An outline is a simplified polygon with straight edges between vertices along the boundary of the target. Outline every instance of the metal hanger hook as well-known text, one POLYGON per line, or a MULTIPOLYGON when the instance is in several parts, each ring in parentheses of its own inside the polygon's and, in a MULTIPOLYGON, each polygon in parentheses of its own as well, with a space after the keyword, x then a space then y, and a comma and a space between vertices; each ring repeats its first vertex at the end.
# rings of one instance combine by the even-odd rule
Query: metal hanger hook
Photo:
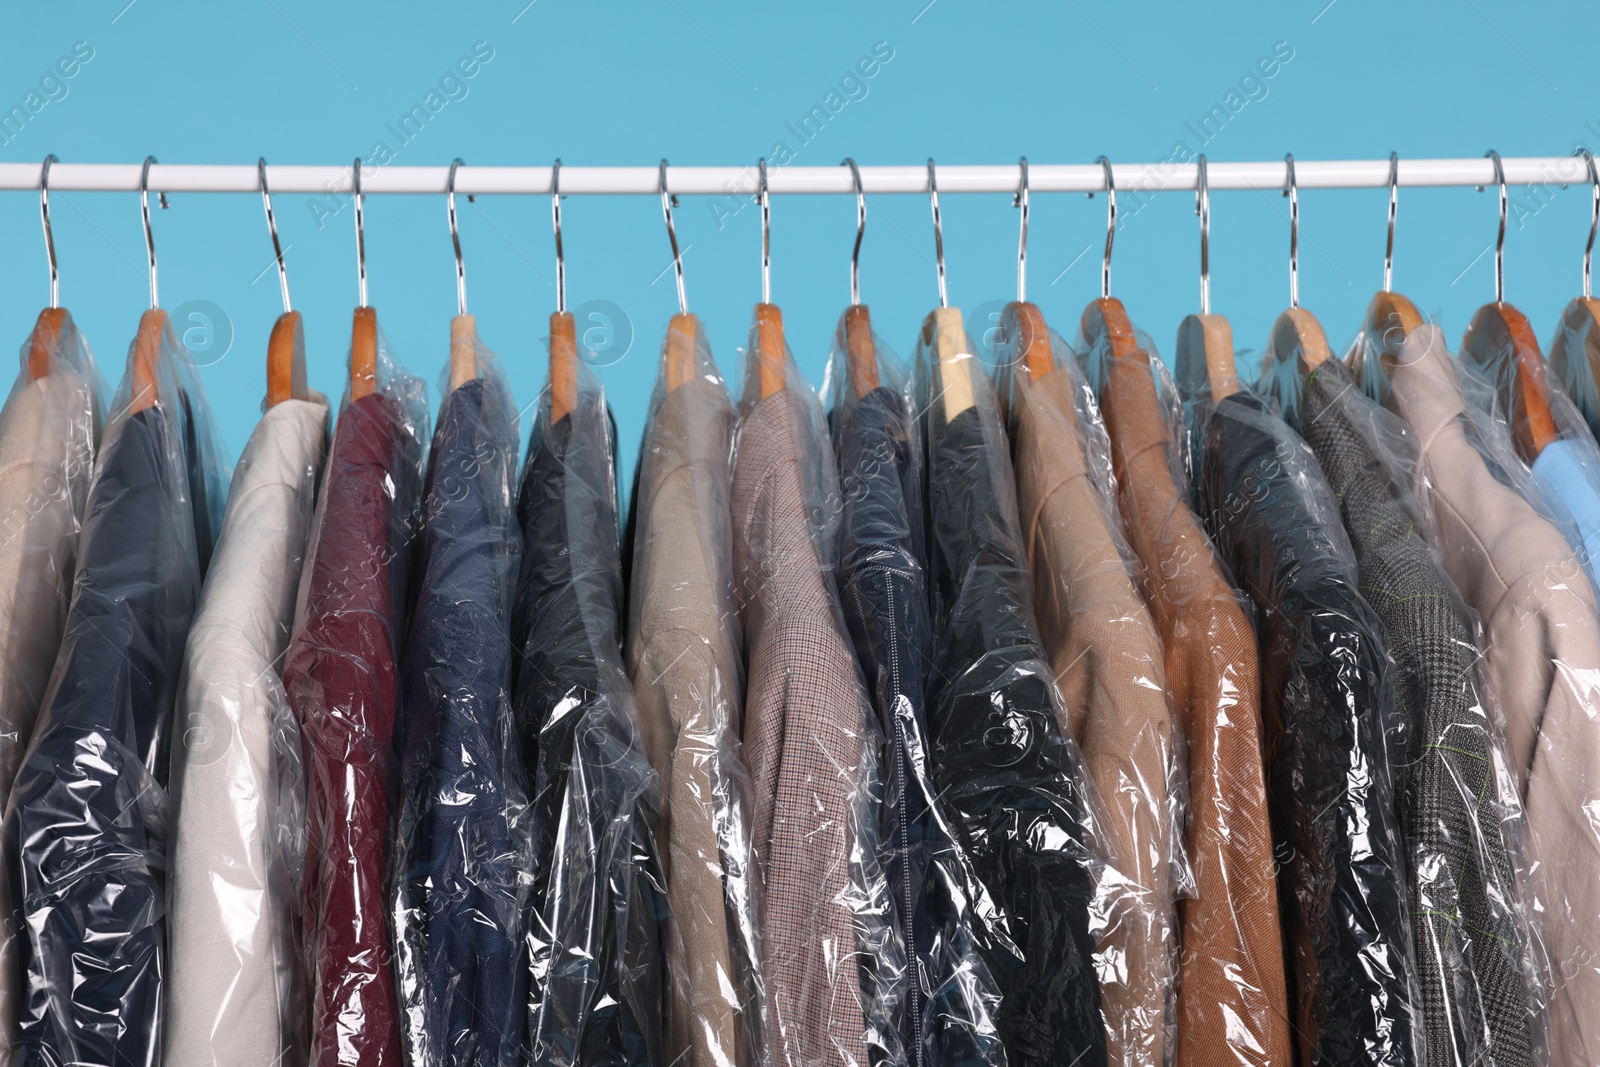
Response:
POLYGON ((664 157, 659 163, 659 187, 663 212, 671 245, 680 313, 688 315, 682 259, 675 232, 672 209, 678 199, 668 191, 668 162, 664 157))
POLYGON ((1293 156, 1291 152, 1285 156, 1287 182, 1284 193, 1290 200, 1291 241, 1290 246, 1290 287, 1291 293, 1290 306, 1292 310, 1299 307, 1298 296, 1298 231, 1299 227, 1298 194, 1293 156))
POLYGON ((850 277, 851 281, 851 306, 860 306, 859 267, 859 257, 866 218, 866 205, 863 187, 859 169, 853 158, 848 157, 840 163, 850 168, 857 201, 857 231, 851 259, 850 277))
POLYGON ((934 158, 930 157, 927 163, 928 184, 936 245, 936 267, 940 304, 941 308, 949 306, 945 265, 942 243, 942 224, 940 211, 934 158))
POLYGON ((1101 155, 1095 160, 1103 167, 1108 197, 1107 232, 1102 264, 1102 298, 1109 298, 1111 291, 1111 261, 1113 249, 1117 215, 1116 192, 1112 167, 1107 156, 1101 155))
POLYGON ((1390 157, 1390 165, 1388 181, 1389 195, 1387 222, 1387 235, 1384 269, 1383 292, 1392 292, 1392 266, 1398 195, 1398 154, 1392 150, 1390 157))
MULTIPOLYGON (((159 309, 157 259, 153 241, 153 235, 148 200, 149 170, 156 160, 153 155, 147 157, 143 164, 140 183, 141 201, 141 212, 149 265, 150 306, 152 310, 159 309)), ((163 207, 167 206, 165 194, 158 192, 158 202, 163 207)))
POLYGON ((1020 185, 1014 197, 1014 206, 1020 208, 1020 225, 1018 249, 1017 280, 1018 285, 1017 298, 1018 303, 1026 301, 1026 252, 1029 216, 1029 183, 1027 158, 1019 157, 1020 185))
POLYGON ((356 157, 353 166, 353 175, 352 179, 355 211, 354 217, 357 245, 358 267, 358 306, 364 308, 368 306, 367 277, 364 242, 364 201, 362 189, 362 165, 360 157, 356 157))
POLYGON ((762 303, 770 303, 770 205, 767 166, 765 157, 758 162, 758 199, 760 210, 761 232, 762 303))
POLYGON ((454 250, 458 304, 458 315, 467 315, 467 308, 464 263, 459 235, 457 214, 455 200, 455 185, 458 168, 463 165, 463 160, 458 157, 451 162, 447 177, 447 212, 450 232, 454 250))
POLYGON ((552 217, 556 256, 557 313, 566 312, 566 283, 561 216, 559 179, 562 160, 557 157, 552 166, 551 180, 552 192, 552 217))
POLYGON ((43 232, 45 240, 50 279, 50 308, 59 308, 59 272, 49 208, 49 173, 52 164, 60 160, 53 153, 46 156, 41 167, 40 186, 40 204, 43 232))
POLYGON ((276 224, 267 177, 267 165, 264 157, 258 157, 258 180, 263 202, 266 220, 274 250, 275 261, 279 277, 284 313, 290 313, 292 309, 285 261, 276 224))
POLYGON ((1498 230, 1495 251, 1495 303, 1502 303, 1504 296, 1504 276, 1503 255, 1508 207, 1508 195, 1503 166, 1499 153, 1492 149, 1485 154, 1492 159, 1496 183, 1498 188, 1499 208, 1498 230))
POLYGON ((1208 174, 1206 157, 1203 153, 1198 156, 1197 167, 1197 180, 1195 213, 1200 217, 1200 254, 1201 314, 1210 314, 1209 238, 1210 222, 1210 207, 1208 174))
POLYGON ((1592 262, 1597 226, 1600 226, 1600 177, 1594 156, 1587 148, 1579 148, 1577 152, 1585 161, 1592 189, 1591 224, 1583 258, 1582 277, 1582 294, 1585 299, 1592 299, 1592 262))

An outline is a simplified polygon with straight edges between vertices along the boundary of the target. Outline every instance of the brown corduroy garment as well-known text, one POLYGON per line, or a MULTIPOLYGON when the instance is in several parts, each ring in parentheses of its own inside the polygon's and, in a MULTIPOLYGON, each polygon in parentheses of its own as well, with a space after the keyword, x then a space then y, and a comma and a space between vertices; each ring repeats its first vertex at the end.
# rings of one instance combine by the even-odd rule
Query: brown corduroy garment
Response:
POLYGON ((1187 749, 1189 800, 1186 842, 1197 894, 1179 905, 1181 952, 1176 1067, 1287 1067, 1292 1061, 1283 952, 1264 779, 1257 642, 1253 631, 1172 471, 1169 433, 1149 366, 1141 359, 1112 360, 1100 401, 1110 436, 1124 533, 1143 566, 1148 604, 1164 643, 1167 687, 1187 749))
POLYGON ((1020 512, 1043 641, 1063 697, 1063 731, 1077 742, 1104 808, 1106 837, 1125 889, 1113 903, 1113 921, 1098 946, 1103 1011, 1106 1017, 1108 1063, 1116 1067, 1163 1067, 1168 1000, 1173 970, 1171 766, 1173 723, 1163 680, 1161 643, 1102 510, 1101 498, 1089 475, 1073 402, 1073 378, 1060 368, 1030 383, 1025 364, 1017 363, 1014 458, 1020 512))
POLYGON ((753 783, 753 844, 764 887, 760 926, 776 1062, 794 1067, 868 1067, 858 942, 850 900, 864 894, 851 884, 850 856, 858 849, 856 808, 866 787, 866 731, 870 713, 843 625, 829 562, 816 540, 805 468, 822 451, 831 470, 826 441, 806 442, 814 433, 801 392, 787 387, 757 402, 744 417, 739 428, 732 488, 735 573, 743 618, 749 671, 744 741, 753 783))
POLYGON ((645 747, 661 782, 662 805, 657 830, 671 907, 665 943, 668 975, 667 1036, 669 1061, 681 1067, 742 1067, 755 1061, 747 1036, 748 955, 740 941, 752 919, 732 886, 742 880, 747 857, 726 852, 743 841, 746 796, 737 745, 741 702, 738 622, 734 614, 728 506, 729 453, 732 439, 732 407, 719 383, 691 379, 663 397, 648 429, 638 495, 638 528, 633 621, 627 653, 645 747))

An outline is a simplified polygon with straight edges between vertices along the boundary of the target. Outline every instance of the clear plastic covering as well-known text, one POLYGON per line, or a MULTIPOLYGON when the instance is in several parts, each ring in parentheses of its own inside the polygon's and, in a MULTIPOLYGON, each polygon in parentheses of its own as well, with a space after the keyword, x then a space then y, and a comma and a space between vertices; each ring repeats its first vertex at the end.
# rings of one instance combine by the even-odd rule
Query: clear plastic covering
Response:
POLYGON ((908 964, 897 1000, 897 1027, 911 1067, 1007 1063, 997 1028, 999 991, 973 940, 970 888, 977 880, 941 808, 930 770, 926 692, 934 655, 926 571, 922 440, 908 373, 881 339, 870 333, 864 307, 850 307, 839 322, 828 371, 833 437, 838 458, 842 493, 839 560, 843 609, 887 747, 879 831, 896 932, 904 946, 908 964))
POLYGON ((1600 350, 1600 305, 1593 298, 1585 297, 1573 301, 1564 312, 1549 349, 1550 374, 1572 400, 1593 436, 1600 441, 1600 383, 1596 379, 1596 352, 1600 350))
POLYGON ((416 527, 427 412, 425 386, 395 363, 379 338, 375 382, 346 393, 333 437, 299 590, 295 628, 285 663, 284 684, 299 724, 306 793, 306 830, 301 951, 309 1005, 309 1062, 317 1066, 400 1063, 401 1051, 388 892, 398 779, 397 732, 400 699, 397 671, 409 594, 410 553, 416 527))
POLYGON ((474 375, 452 387, 449 366, 440 384, 443 399, 429 454, 414 575, 417 586, 401 669, 404 715, 401 796, 395 841, 393 925, 402 1041, 411 1067, 518 1067, 523 1061, 528 976, 523 951, 531 853, 531 815, 511 703, 510 607, 521 546, 512 506, 519 437, 510 388, 493 352, 475 342, 471 360, 474 375))
POLYGON ((1108 924, 1102 892, 1115 892, 1119 877, 1105 862, 1089 779, 1074 743, 1061 732, 1062 707, 1034 617, 1032 585, 1021 536, 1006 434, 993 392, 956 309, 942 307, 924 321, 916 359, 917 394, 926 440, 931 608, 936 650, 928 697, 932 778, 962 846, 976 870, 975 936, 1003 995, 996 1024, 1012 1064, 1107 1064, 1107 1035, 1096 971, 1097 940, 1108 924))
POLYGON ((1181 950, 1177 981, 1175 1065, 1273 1067, 1293 1060, 1272 838, 1266 799, 1257 643, 1253 627, 1203 528, 1189 506, 1187 437, 1176 389, 1147 337, 1137 333, 1123 346, 1106 330, 1088 338, 1080 350, 1106 420, 1123 530, 1142 565, 1143 589, 1163 644, 1167 688, 1184 744, 1189 796, 1184 837, 1193 883, 1178 904, 1181 950))
POLYGON ((517 509, 524 547, 512 616, 514 659, 513 708, 533 806, 531 888, 529 1035, 532 1062, 559 1067, 596 1063, 665 1064, 662 1016, 665 994, 662 941, 667 900, 654 835, 659 804, 655 776, 645 754, 620 647, 623 601, 615 476, 614 430, 604 396, 585 363, 578 362, 575 406, 553 421, 550 389, 542 394, 524 468, 517 509))
POLYGON ((184 648, 216 519, 208 509, 220 502, 223 471, 207 404, 186 354, 163 314, 150 312, 130 348, 126 374, 115 398, 83 520, 71 604, 56 663, 27 755, 14 781, 4 824, 6 940, 0 974, 20 985, 13 1063, 157 1065, 161 1057, 167 924, 168 764, 172 721, 184 648))
POLYGON ((644 744, 661 782, 661 808, 656 831, 671 909, 665 930, 667 1062, 684 1067, 753 1067, 760 1062, 761 1009, 750 840, 750 785, 740 742, 743 699, 742 643, 733 585, 728 493, 735 413, 697 318, 676 316, 663 346, 662 363, 643 439, 633 509, 634 545, 627 653, 644 744))
POLYGON ((1383 626, 1361 593, 1356 558, 1341 521, 1339 503, 1310 449, 1263 399, 1243 388, 1218 399, 1199 396, 1192 408, 1200 429, 1203 512, 1225 560, 1258 609, 1269 798, 1287 948, 1291 1010, 1302 1062, 1408 1065, 1426 1062, 1422 1006, 1412 939, 1406 852, 1397 811, 1389 751, 1405 751, 1411 737, 1391 684, 1383 626))
POLYGON ((1183 857, 1177 842, 1183 787, 1176 771, 1173 716, 1168 700, 1160 637, 1134 582, 1134 569, 1119 531, 1110 448, 1097 403, 1064 341, 1044 328, 1038 309, 1026 304, 1007 307, 996 352, 998 388, 1006 398, 1022 537, 1033 579, 1033 601, 1042 641, 1062 696, 1060 729, 1076 742, 1103 808, 1102 830, 1116 862, 1120 885, 1104 928, 1098 931, 1097 965, 1110 1063, 1161 1067, 1166 1062, 1176 957, 1174 899, 1183 857))
POLYGON ((1263 363, 1263 389, 1278 399, 1315 454, 1332 488, 1358 561, 1361 588, 1386 631, 1400 708, 1407 719, 1407 743, 1391 751, 1404 844, 1409 857, 1412 921, 1427 1043, 1435 1063, 1532 1063, 1540 1004, 1536 952, 1530 952, 1528 916, 1522 905, 1518 869, 1524 832, 1520 798, 1508 770, 1498 723, 1480 693, 1475 625, 1433 547, 1437 541, 1418 441, 1410 427, 1365 396, 1344 364, 1331 359, 1309 368, 1299 352, 1269 352, 1263 363))
MULTIPOLYGON (((1468 605, 1477 611, 1483 627, 1482 679, 1489 698, 1504 716, 1505 751, 1510 773, 1525 805, 1530 884, 1551 969, 1547 1017, 1550 1064, 1600 1063, 1600 879, 1600 835, 1593 814, 1600 802, 1600 613, 1592 585, 1565 537, 1542 509, 1542 499, 1526 468, 1517 459, 1504 423, 1489 417, 1463 393, 1464 375, 1435 327, 1412 330, 1390 375, 1389 406, 1410 424, 1427 464, 1428 484, 1414 492, 1431 500, 1444 564, 1468 605)), ((1372 357, 1362 369, 1381 365, 1372 357)))
POLYGON ((165 1054, 168 1063, 211 1067, 302 1061, 305 1054, 304 998, 298 960, 305 839, 304 792, 299 731, 278 671, 287 648, 318 485, 328 446, 328 403, 315 393, 305 399, 286 399, 266 410, 240 456, 185 655, 173 749, 172 795, 176 828, 172 845, 170 900, 172 955, 165 1054))
POLYGON ((95 453, 104 417, 106 391, 89 348, 66 311, 46 312, 21 348, 20 371, 0 414, 0 812, 34 727, 60 643, 68 611, 83 513, 94 471, 95 453))
POLYGON ((769 1014, 765 1043, 773 1065, 804 1067, 825 1063, 851 1067, 905 1062, 894 1013, 906 961, 894 930, 879 838, 882 739, 860 677, 839 601, 834 567, 840 504, 836 467, 819 401, 768 324, 776 308, 760 307, 749 350, 731 485, 735 577, 749 667, 744 729, 745 750, 753 782, 753 843, 760 880, 761 966, 769 1014))

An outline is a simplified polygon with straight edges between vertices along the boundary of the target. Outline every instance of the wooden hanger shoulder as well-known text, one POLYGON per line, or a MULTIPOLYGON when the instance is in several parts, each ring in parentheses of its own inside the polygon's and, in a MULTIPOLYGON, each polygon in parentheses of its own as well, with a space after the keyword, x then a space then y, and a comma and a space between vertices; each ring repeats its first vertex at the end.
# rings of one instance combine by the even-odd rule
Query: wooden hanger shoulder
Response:
POLYGON ((1275 321, 1270 335, 1269 350, 1279 354, 1279 359, 1286 358, 1291 353, 1297 354, 1306 369, 1314 368, 1331 358, 1331 351, 1320 323, 1313 314, 1303 308, 1296 307, 1285 310, 1275 321))
POLYGON ((778 306, 767 303, 757 303, 756 308, 756 340, 759 381, 759 397, 765 398, 782 390, 787 386, 786 360, 782 316, 778 306))
POLYGON ((1379 291, 1374 295, 1367 308, 1362 326, 1362 333, 1375 340, 1382 365, 1386 371, 1391 371, 1398 360, 1403 344, 1412 331, 1423 324, 1423 318, 1411 301, 1403 295, 1388 291, 1379 291))
POLYGON ((1178 379, 1186 396, 1198 393, 1202 385, 1208 387, 1210 399, 1215 403, 1239 390, 1230 324, 1224 316, 1211 314, 1189 315, 1180 324, 1176 345, 1175 362, 1178 379))
POLYGON ((1492 372, 1499 361, 1509 359, 1513 365, 1509 380, 1496 385, 1510 390, 1499 398, 1506 406, 1514 440, 1522 457, 1531 463, 1558 434, 1551 407, 1543 357, 1533 330, 1526 317, 1514 307, 1503 302, 1486 304, 1475 314, 1467 329, 1462 346, 1463 358, 1481 369, 1492 372))
POLYGON ((136 414, 154 406, 160 401, 159 384, 159 366, 161 349, 168 320, 167 312, 159 309, 151 309, 143 313, 139 325, 129 372, 131 378, 129 413, 136 414))
POLYGON ((853 394, 858 399, 877 388, 880 382, 869 312, 867 306, 857 304, 846 310, 844 321, 845 345, 848 372, 853 394))
POLYGON ((1116 361, 1132 357, 1138 359, 1148 367, 1148 355, 1138 343, 1134 329, 1123 305, 1116 297, 1094 299, 1086 308, 1080 320, 1080 328, 1085 338, 1091 345, 1103 343, 1108 346, 1110 357, 1116 361))
POLYGON ((475 317, 469 314, 460 314, 452 318, 450 330, 450 366, 449 388, 452 392, 467 382, 477 379, 480 371, 477 355, 477 341, 475 317))
POLYGON ((358 400, 374 393, 377 388, 377 326, 375 309, 369 306, 355 309, 353 317, 349 380, 351 400, 358 400))
POLYGON ((551 314, 550 321, 549 376, 550 380, 550 420, 553 425, 576 409, 578 388, 577 377, 577 351, 575 319, 571 312, 559 311, 551 314))
POLYGON ((269 338, 267 360, 267 390, 266 403, 269 408, 285 400, 292 399, 304 400, 308 397, 302 316, 299 312, 289 311, 280 316, 275 323, 269 338))
POLYGON ((51 307, 41 311, 30 339, 28 370, 30 379, 36 381, 47 376, 50 372, 52 358, 58 352, 61 335, 71 324, 70 316, 65 308, 51 307))
POLYGON ((697 377, 698 368, 697 340, 699 329, 698 321, 692 314, 680 313, 671 317, 664 356, 666 387, 669 393, 697 377))
POLYGON ((948 423, 964 411, 974 406, 973 385, 970 376, 973 357, 967 350, 962 313, 957 307, 939 307, 926 317, 923 324, 923 342, 932 347, 937 364, 939 398, 945 422, 948 423))
POLYGON ((1027 302, 1014 302, 1007 305, 1002 314, 1002 326, 1005 333, 1017 337, 1014 352, 1014 372, 1025 372, 1030 380, 1036 382, 1055 369, 1055 357, 1052 340, 1044 317, 1037 305, 1027 302))

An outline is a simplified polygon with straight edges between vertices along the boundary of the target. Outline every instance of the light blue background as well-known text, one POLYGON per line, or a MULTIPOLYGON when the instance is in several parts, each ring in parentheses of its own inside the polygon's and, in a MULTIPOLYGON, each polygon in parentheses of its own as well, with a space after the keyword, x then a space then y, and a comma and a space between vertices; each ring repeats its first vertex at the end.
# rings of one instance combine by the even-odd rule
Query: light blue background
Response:
MULTIPOLYGON (((1080 0, 985 4, 972 0, 832 0, 774 7, 725 0, 341 4, 296 0, 219 4, 155 0, 8 1, 0 15, 0 112, 20 102, 78 41, 95 55, 0 151, 0 159, 135 162, 152 152, 165 162, 343 163, 387 140, 398 164, 547 164, 751 163, 785 140, 800 164, 986 163, 1161 160, 1181 141, 1219 160, 1409 156, 1558 155, 1600 143, 1600 75, 1592 9, 1578 3, 1313 1, 1208 5, 1080 0), (894 56, 807 145, 785 128, 823 100, 877 41, 894 56), (390 130, 479 41, 494 57, 404 146, 390 130), (1294 56, 1204 146, 1191 127, 1281 42, 1294 56)), ((183 193, 154 218, 165 307, 206 300, 224 310, 234 336, 225 357, 203 331, 192 334, 231 455, 242 447, 260 410, 266 337, 280 304, 258 197, 183 193)), ((565 203, 570 305, 609 300, 631 321, 632 348, 599 372, 617 409, 625 471, 632 468, 664 327, 676 306, 665 234, 654 197, 571 197, 565 203)), ((461 205, 471 311, 509 369, 520 403, 531 406, 545 377, 543 339, 555 294, 548 197, 500 197, 461 205)), ((371 299, 400 360, 434 384, 445 362, 456 293, 443 197, 371 196, 366 213, 371 299)), ((63 296, 114 381, 148 296, 136 196, 64 193, 55 201, 63 296)), ((1465 189, 1402 191, 1394 283, 1457 339, 1475 307, 1492 298, 1493 195, 1465 189)), ((836 320, 846 303, 855 204, 845 197, 775 197, 772 288, 803 371, 819 382, 836 320)), ((1301 297, 1339 347, 1351 336, 1381 275, 1386 194, 1376 190, 1302 195, 1301 297)), ((1277 195, 1231 191, 1213 196, 1213 310, 1230 316, 1240 348, 1258 348, 1287 297, 1287 203, 1277 195)), ((313 385, 338 395, 356 292, 351 210, 318 224, 308 197, 284 195, 277 202, 297 307, 305 313, 313 385)), ((1129 215, 1116 244, 1114 292, 1166 353, 1180 317, 1197 309, 1197 229, 1191 194, 1169 191, 1129 215)), ((686 197, 678 217, 691 301, 735 387, 752 306, 760 294, 758 213, 750 207, 719 223, 709 199, 686 197)), ((1514 192, 1505 289, 1548 341, 1563 304, 1577 294, 1591 199, 1585 185, 1514 192)), ((922 196, 872 197, 861 284, 879 333, 905 355, 936 296, 928 205, 922 196)), ((1097 295, 1105 200, 1061 194, 1034 197, 1029 294, 1070 338, 1084 303, 1097 295)), ((948 196, 943 203, 951 301, 971 309, 1013 296, 1017 215, 1006 196, 948 196)), ((0 195, 0 335, 20 346, 48 292, 35 195, 0 195)))

